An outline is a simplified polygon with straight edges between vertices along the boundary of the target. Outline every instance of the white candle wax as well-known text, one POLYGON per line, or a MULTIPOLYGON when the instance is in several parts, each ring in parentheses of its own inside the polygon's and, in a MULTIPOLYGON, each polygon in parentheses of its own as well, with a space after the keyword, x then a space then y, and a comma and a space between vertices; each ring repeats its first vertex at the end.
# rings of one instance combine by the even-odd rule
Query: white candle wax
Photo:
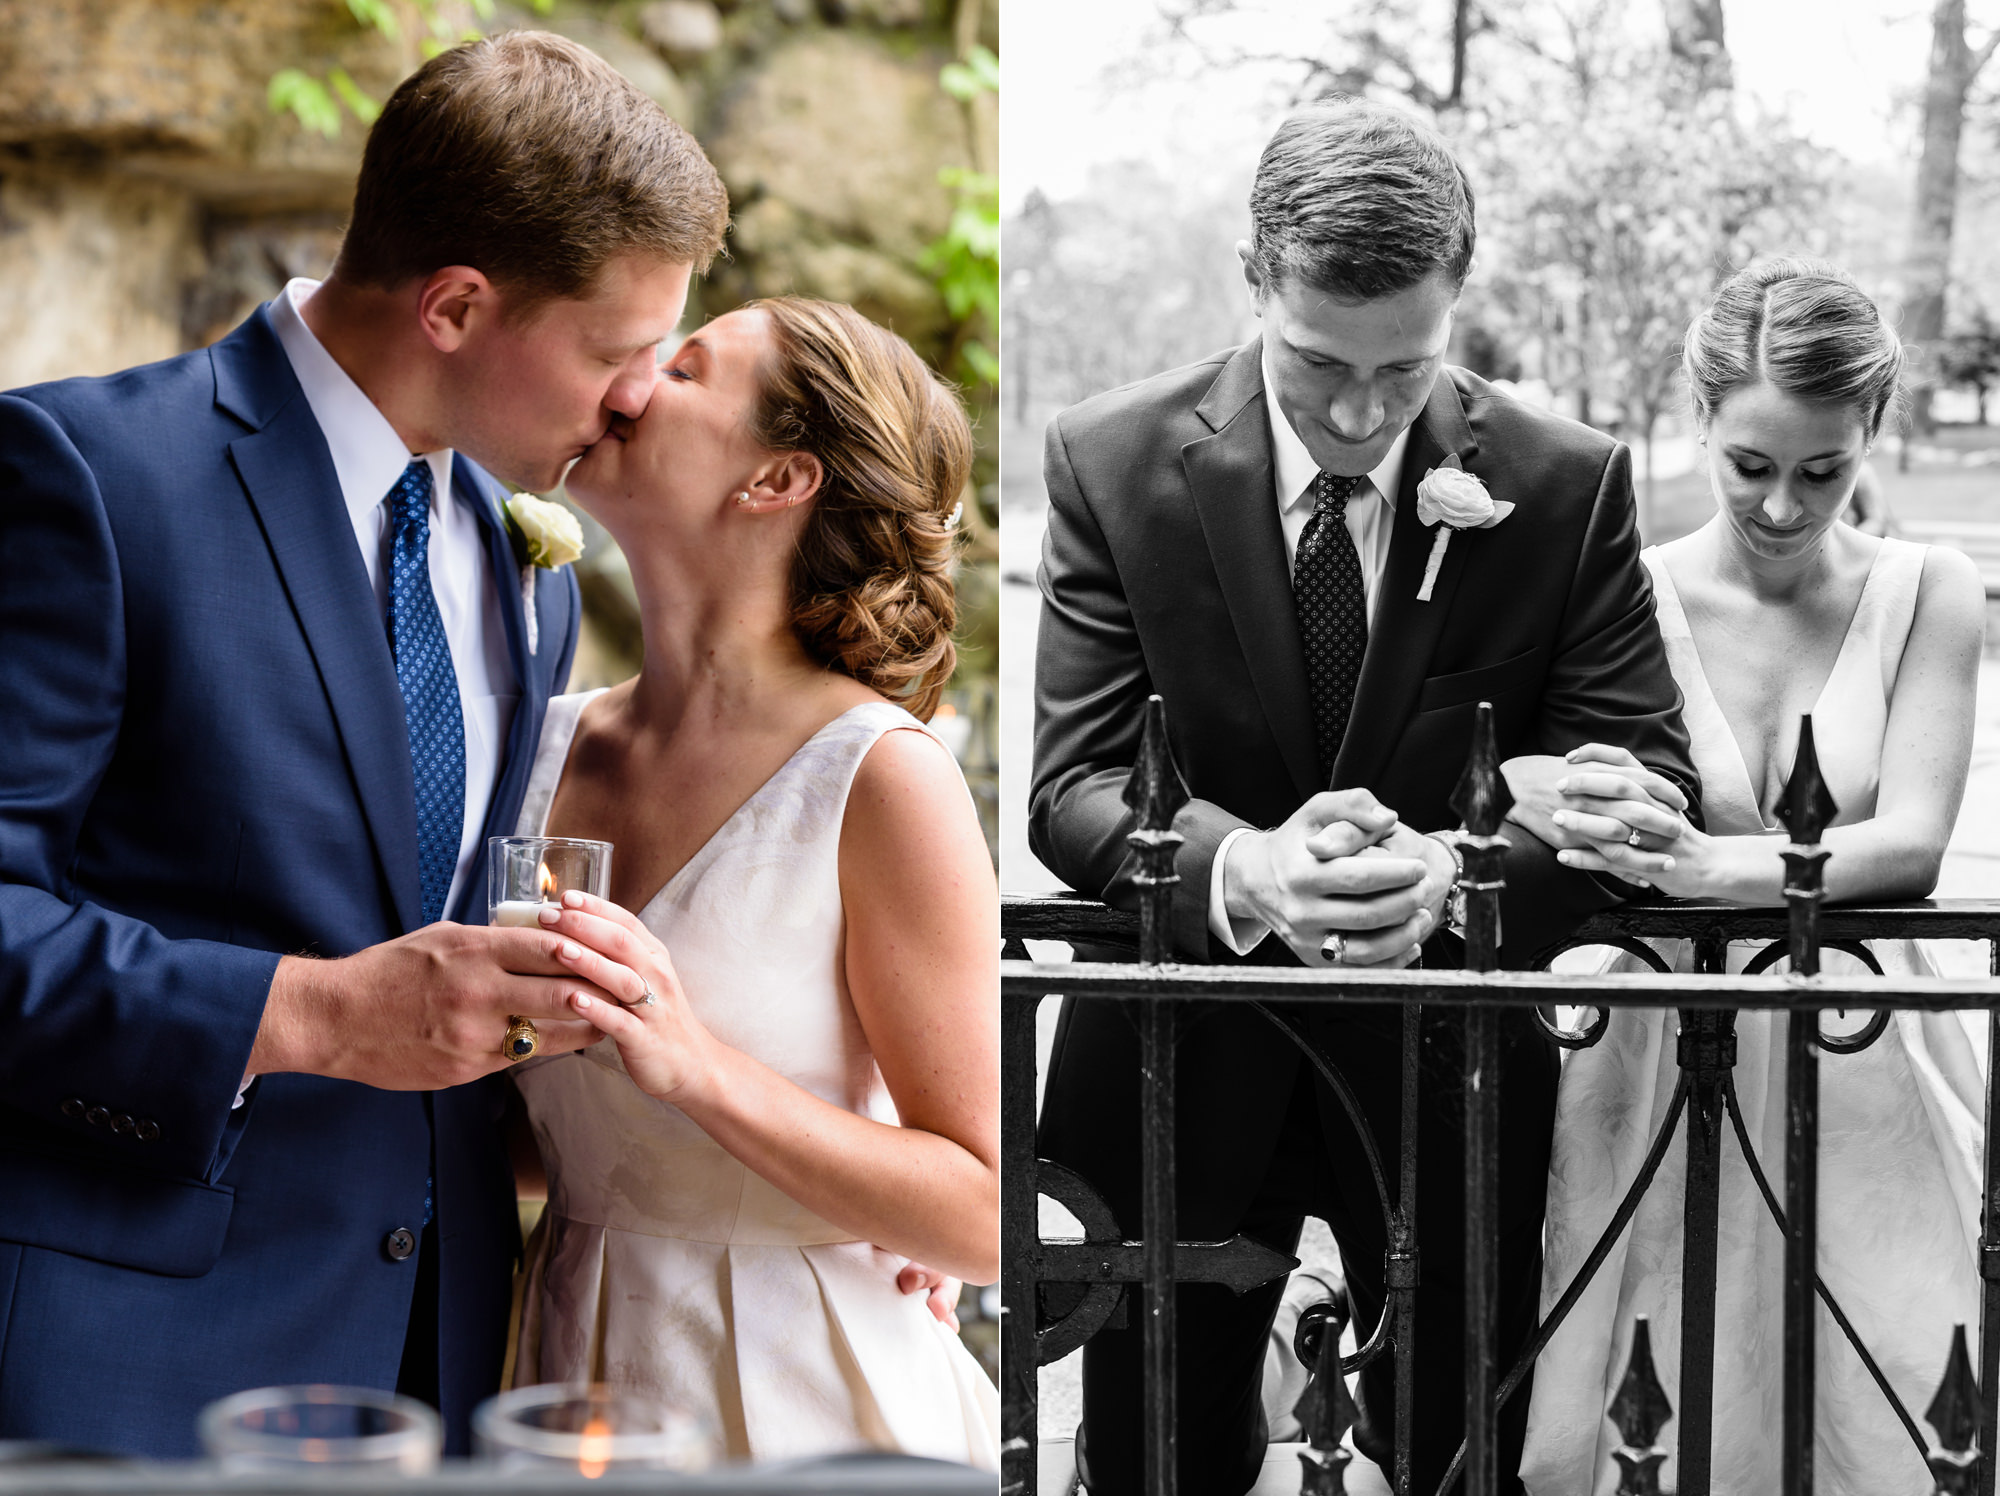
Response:
POLYGON ((495 905, 490 912, 490 924, 497 927, 541 928, 540 911, 544 909, 559 909, 559 905, 552 902, 509 900, 495 905))

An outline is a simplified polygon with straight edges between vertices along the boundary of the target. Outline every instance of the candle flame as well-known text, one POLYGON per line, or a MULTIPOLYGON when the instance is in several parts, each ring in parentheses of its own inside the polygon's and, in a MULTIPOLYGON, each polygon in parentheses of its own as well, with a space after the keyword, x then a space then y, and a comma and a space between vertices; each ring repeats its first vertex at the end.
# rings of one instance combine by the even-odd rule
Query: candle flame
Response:
POLYGON ((539 866, 538 874, 539 890, 542 900, 555 903, 558 891, 558 881, 543 862, 539 866))
POLYGON ((611 1449, 611 1427, 601 1415, 593 1414, 580 1433, 578 1448, 579 1473, 586 1479, 600 1479, 608 1466, 611 1449))

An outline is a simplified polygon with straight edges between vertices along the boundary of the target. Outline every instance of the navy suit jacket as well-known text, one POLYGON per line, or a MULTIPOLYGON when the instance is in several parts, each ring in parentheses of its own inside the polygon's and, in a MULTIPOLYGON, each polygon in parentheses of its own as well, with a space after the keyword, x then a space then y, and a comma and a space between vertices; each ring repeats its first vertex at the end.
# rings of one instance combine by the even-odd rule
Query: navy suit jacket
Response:
MULTIPOLYGON (((518 1237, 511 1174, 498 1132, 502 1079, 426 1095, 288 1073, 261 1077, 232 1109, 280 954, 342 955, 415 929, 421 918, 411 758, 393 661, 324 438, 262 309, 214 347, 109 377, 71 380, 0 394, 0 1436, 49 1438, 164 1457, 196 1453, 195 1414, 210 1399, 249 1386, 311 1382, 395 1386, 419 1262, 386 1251, 389 1233, 421 1228, 433 1179, 440 1275, 440 1385, 452 1448, 462 1448, 470 1405, 497 1386, 518 1237)), ((548 697, 566 681, 579 621, 578 588, 568 572, 537 577, 539 648, 531 657, 496 483, 460 456, 453 491, 484 520, 521 695, 485 834, 512 832, 548 697)), ((483 886, 472 886, 454 914, 483 923, 483 886)))

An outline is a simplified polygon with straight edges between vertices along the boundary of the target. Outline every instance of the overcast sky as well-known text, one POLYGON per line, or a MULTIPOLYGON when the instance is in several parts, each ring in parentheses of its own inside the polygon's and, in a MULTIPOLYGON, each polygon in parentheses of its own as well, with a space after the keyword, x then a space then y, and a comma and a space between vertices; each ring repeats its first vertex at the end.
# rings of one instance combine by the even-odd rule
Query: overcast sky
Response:
MULTIPOLYGON (((1198 94, 1156 87, 1139 96, 1108 85, 1106 61, 1128 54, 1157 13, 1154 0, 1005 0, 1002 154, 1004 205, 1011 210, 1032 185, 1058 197, 1075 193, 1094 163, 1142 156, 1168 165, 1176 159, 1249 165, 1275 122, 1260 86, 1246 77, 1212 76, 1198 94)), ((1797 125, 1813 140, 1860 162, 1903 160, 1914 151, 1915 111, 1897 108, 1922 82, 1929 46, 1928 5, 1910 0, 1724 0, 1727 38, 1740 85, 1766 104, 1785 107, 1797 125)))

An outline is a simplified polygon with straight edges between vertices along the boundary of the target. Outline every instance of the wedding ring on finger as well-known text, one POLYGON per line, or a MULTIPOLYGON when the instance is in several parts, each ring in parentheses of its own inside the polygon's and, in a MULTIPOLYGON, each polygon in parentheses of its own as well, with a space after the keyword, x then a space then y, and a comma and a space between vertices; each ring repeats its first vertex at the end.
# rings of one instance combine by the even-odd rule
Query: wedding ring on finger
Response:
POLYGON ((1626 839, 1626 844, 1630 847, 1636 849, 1641 848, 1641 833, 1637 830, 1631 831, 1626 839))
POLYGON ((1335 932, 1327 936, 1320 947, 1320 952, 1323 958, 1333 965, 1344 965, 1347 942, 1347 938, 1343 933, 1335 932))
POLYGON ((621 1005, 629 1009, 634 1008, 649 1007, 656 1004, 656 997, 648 985, 642 985, 642 996, 628 1002, 621 1001, 621 1005))
POLYGON ((517 1063, 534 1055, 539 1047, 540 1036, 536 1025, 529 1019, 516 1015, 509 1015, 508 1024, 501 1048, 502 1055, 510 1062, 517 1063))

